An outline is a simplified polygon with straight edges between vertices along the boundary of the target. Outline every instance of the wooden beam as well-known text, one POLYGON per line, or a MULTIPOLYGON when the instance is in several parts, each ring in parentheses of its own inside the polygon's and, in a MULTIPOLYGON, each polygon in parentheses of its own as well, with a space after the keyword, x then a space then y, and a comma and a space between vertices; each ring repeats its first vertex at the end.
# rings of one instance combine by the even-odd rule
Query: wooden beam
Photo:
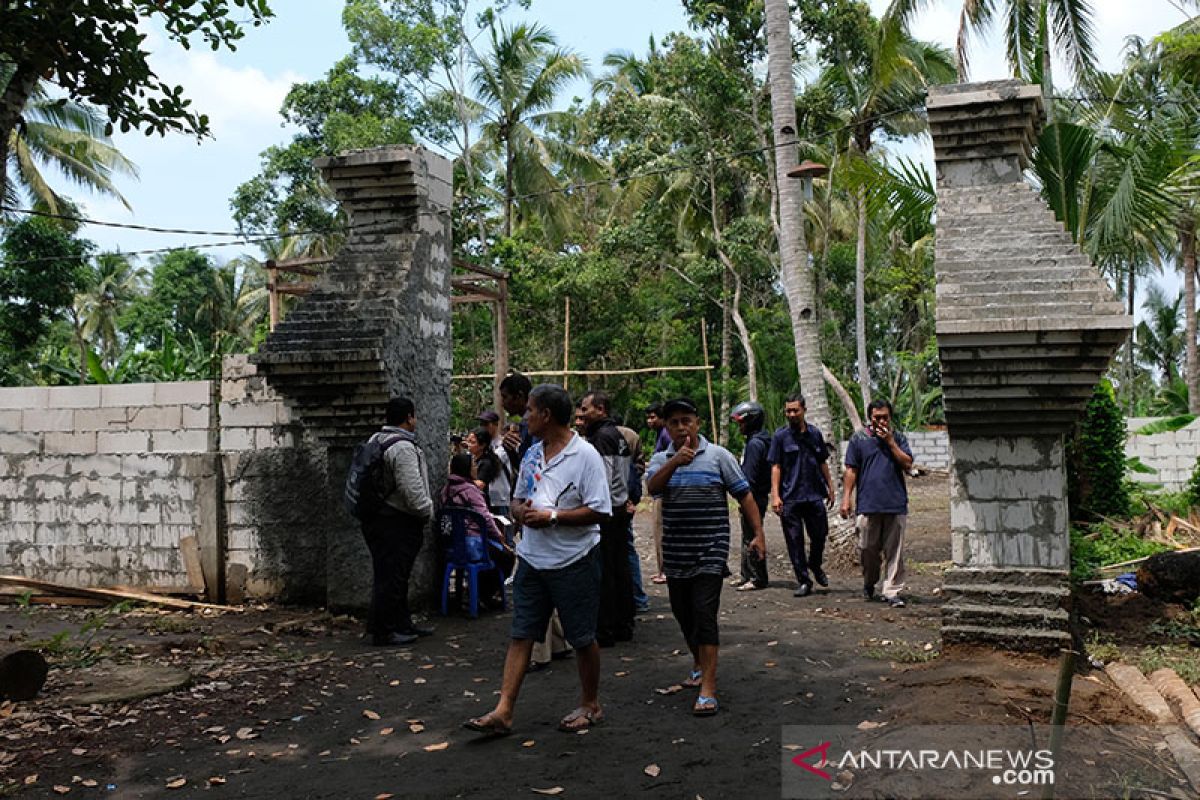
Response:
POLYGON ((453 305, 472 303, 492 303, 496 302, 497 298, 490 296, 479 294, 470 294, 466 295, 457 295, 450 298, 453 305))
POLYGON ((455 259, 453 262, 454 267, 494 279, 501 280, 507 280, 508 276, 505 272, 481 265, 477 265, 461 259, 455 259))
POLYGON ((325 257, 309 257, 283 260, 275 262, 276 267, 281 270, 303 274, 314 275, 322 274, 317 271, 303 269, 311 265, 322 265, 332 263, 335 259, 329 255, 325 257))
POLYGON ((22 586, 49 594, 57 594, 98 599, 113 603, 129 600, 179 610, 209 609, 227 611, 232 607, 182 600, 139 591, 98 588, 80 587, 10 575, 0 575, 0 585, 22 586))
MULTIPOLYGON (((571 376, 600 376, 642 374, 658 372, 685 371, 702 371, 715 369, 711 365, 709 366, 667 366, 610 370, 565 370, 560 369, 537 371, 526 371, 522 373, 527 376, 534 377, 563 376, 565 374, 571 376)), ((494 373, 478 374, 452 375, 451 380, 486 379, 491 379, 495 377, 494 373)))

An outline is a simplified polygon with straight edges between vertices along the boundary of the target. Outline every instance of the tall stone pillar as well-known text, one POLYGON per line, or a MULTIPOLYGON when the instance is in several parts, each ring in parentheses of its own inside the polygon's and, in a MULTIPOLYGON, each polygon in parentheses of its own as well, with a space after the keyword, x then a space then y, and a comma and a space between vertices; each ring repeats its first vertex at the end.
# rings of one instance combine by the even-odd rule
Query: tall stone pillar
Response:
MULTIPOLYGON (((409 396, 417 406, 417 438, 427 458, 430 482, 435 494, 445 482, 450 409, 451 337, 451 162, 420 147, 381 147, 317 159, 315 163, 345 211, 350 225, 345 244, 330 267, 304 301, 280 324, 251 359, 319 441, 328 446, 326 475, 331 495, 339 499, 352 447, 383 425, 386 401, 393 396, 409 396)), ((327 534, 326 594, 329 607, 358 610, 368 604, 371 579, 370 562, 356 521, 340 509, 327 534)), ((433 585, 433 537, 429 530, 411 582, 414 595, 428 594, 433 585)))
POLYGON ((1069 534, 1063 444, 1132 324, 1109 286, 1023 177, 1044 118, 1039 87, 1008 80, 931 88, 927 105, 937 164, 936 324, 951 450, 951 516, 953 568, 946 573, 942 629, 944 641, 988 642, 1015 649, 1049 650, 1069 644, 1068 611, 1069 534))

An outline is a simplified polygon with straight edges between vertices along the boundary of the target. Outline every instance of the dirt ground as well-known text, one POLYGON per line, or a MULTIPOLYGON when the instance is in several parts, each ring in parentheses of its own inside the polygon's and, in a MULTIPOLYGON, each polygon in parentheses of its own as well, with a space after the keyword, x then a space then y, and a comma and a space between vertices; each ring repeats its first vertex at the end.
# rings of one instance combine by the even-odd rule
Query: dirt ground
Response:
MULTIPOLYGON (((0 620, 9 643, 27 643, 59 636, 51 679, 39 701, 0 707, 0 788, 18 796, 378 798, 508 798, 558 794, 564 797, 779 798, 784 725, 829 724, 901 729, 914 724, 1025 724, 1049 719, 1056 667, 1051 661, 963 649, 943 653, 938 634, 941 573, 950 558, 946 479, 926 477, 914 480, 908 544, 911 604, 900 611, 862 600, 857 574, 834 573, 831 588, 796 600, 777 520, 767 525, 772 586, 761 592, 723 594, 719 716, 700 720, 690 714, 693 692, 661 693, 685 677, 691 664, 661 588, 647 582, 653 609, 640 616, 634 642, 603 650, 601 696, 609 720, 583 735, 559 733, 554 725, 576 702, 574 663, 562 660, 525 680, 512 737, 481 741, 459 725, 491 707, 498 684, 510 617, 502 613, 433 619, 437 634, 407 649, 375 649, 362 644, 358 622, 312 610, 266 607, 211 617, 138 609, 131 611, 0 607, 0 620), (194 676, 190 688, 123 704, 67 707, 63 695, 83 690, 96 673, 85 662, 180 666, 194 676)), ((1100 674, 1075 679, 1072 725, 1141 722, 1100 674)), ((1114 774, 1131 774, 1131 763, 1175 786, 1178 776, 1151 741, 1138 741, 1112 762, 1114 774)), ((638 519, 638 538, 647 579, 653 567, 645 519, 638 519)), ((916 787, 878 787, 878 797, 933 797, 916 787)))

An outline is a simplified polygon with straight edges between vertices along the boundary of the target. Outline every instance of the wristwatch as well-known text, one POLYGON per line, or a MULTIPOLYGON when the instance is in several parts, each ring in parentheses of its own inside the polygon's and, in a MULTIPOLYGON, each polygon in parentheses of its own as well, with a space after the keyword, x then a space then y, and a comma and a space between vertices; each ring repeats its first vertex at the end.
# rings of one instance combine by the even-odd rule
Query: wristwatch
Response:
POLYGON ((558 523, 558 512, 556 509, 551 511, 550 516, 550 525, 555 527, 558 523))

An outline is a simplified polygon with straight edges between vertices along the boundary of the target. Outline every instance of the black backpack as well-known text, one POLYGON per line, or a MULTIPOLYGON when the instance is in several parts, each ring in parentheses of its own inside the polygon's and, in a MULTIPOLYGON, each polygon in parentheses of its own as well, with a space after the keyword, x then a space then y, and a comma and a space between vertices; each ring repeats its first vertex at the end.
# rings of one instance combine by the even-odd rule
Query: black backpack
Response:
POLYGON ((344 504, 348 513, 362 521, 378 515, 383 508, 387 497, 395 491, 395 479, 384 458, 385 453, 404 437, 397 435, 389 437, 374 436, 355 447, 350 468, 347 475, 344 492, 344 504))

